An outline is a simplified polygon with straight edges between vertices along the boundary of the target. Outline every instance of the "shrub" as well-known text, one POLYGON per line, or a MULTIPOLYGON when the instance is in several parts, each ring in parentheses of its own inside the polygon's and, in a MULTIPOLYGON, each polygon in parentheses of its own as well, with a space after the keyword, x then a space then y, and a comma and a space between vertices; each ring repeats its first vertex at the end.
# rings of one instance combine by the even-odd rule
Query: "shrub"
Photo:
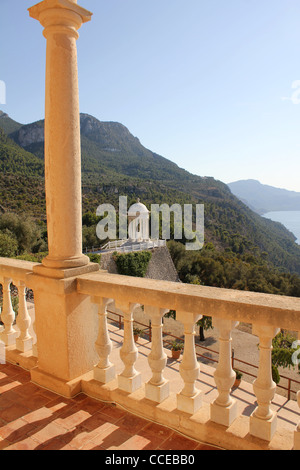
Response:
POLYGON ((101 260, 101 255, 96 253, 87 253, 87 255, 92 263, 96 263, 100 264, 101 260))
POLYGON ((23 261, 28 261, 32 262, 41 263, 44 258, 48 255, 48 252, 41 252, 39 253, 32 254, 28 253, 25 253, 22 255, 16 257, 16 259, 25 260, 23 261))
POLYGON ((139 252, 135 252, 126 254, 117 254, 119 253, 114 254, 114 259, 116 263, 118 272, 119 274, 124 275, 136 277, 145 277, 147 270, 152 254, 148 251, 143 251, 139 252))

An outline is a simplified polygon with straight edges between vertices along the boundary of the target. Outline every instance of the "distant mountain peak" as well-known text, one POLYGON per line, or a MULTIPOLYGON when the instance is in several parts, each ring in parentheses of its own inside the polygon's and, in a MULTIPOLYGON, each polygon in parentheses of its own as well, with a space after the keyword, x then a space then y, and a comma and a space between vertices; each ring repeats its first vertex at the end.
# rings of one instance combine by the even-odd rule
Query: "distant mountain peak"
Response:
POLYGON ((253 210, 260 214, 276 211, 287 211, 300 210, 300 193, 295 191, 290 191, 286 189, 279 188, 264 184, 263 184, 256 180, 248 179, 250 180, 241 180, 228 184, 229 187, 234 195, 236 196, 246 204, 253 210))

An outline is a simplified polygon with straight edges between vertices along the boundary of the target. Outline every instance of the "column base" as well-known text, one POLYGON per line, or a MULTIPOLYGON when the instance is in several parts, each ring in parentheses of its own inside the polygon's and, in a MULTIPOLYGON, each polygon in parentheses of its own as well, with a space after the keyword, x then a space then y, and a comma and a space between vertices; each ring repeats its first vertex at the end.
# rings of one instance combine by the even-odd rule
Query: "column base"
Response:
POLYGON ((72 257, 68 259, 54 259, 50 258, 50 256, 45 257, 42 261, 43 266, 44 266, 51 269, 52 268, 61 269, 78 268, 83 267, 89 264, 90 260, 88 256, 87 256, 83 254, 82 255, 74 257, 72 257))
POLYGON ((187 397, 181 394, 177 394, 177 409, 192 415, 196 413, 202 406, 202 393, 200 390, 195 396, 191 397, 187 397))
POLYGON ((274 413, 272 417, 268 420, 259 419, 255 415, 255 410, 250 417, 250 434, 255 437, 270 442, 275 434, 277 426, 277 415, 274 413))
POLYGON ((66 381, 40 370, 37 366, 30 371, 31 377, 32 382, 41 387, 68 398, 72 398, 81 392, 81 377, 79 377, 70 381, 66 381))
POLYGON ((6 346, 12 346, 16 344, 16 340, 18 333, 15 331, 6 335, 5 330, 0 333, 0 341, 2 341, 5 345, 6 346))
POLYGON ((300 429, 299 431, 295 431, 294 438, 294 450, 300 451, 300 429))
POLYGON ((169 383, 170 382, 166 381, 161 385, 157 386, 157 385, 152 384, 149 382, 145 384, 145 397, 148 399, 157 403, 160 403, 164 401, 169 395, 169 383))
POLYGON ((211 404, 210 411, 210 420, 218 424, 228 427, 233 423, 238 416, 237 402, 234 399, 233 402, 228 407, 224 407, 215 402, 211 404))
POLYGON ((141 375, 142 374, 138 373, 133 377, 130 377, 130 378, 119 375, 118 378, 118 388, 128 393, 132 393, 140 388, 142 384, 142 380, 141 375))
POLYGON ((105 369, 101 369, 97 367, 94 368, 94 379, 100 382, 105 384, 115 379, 116 375, 115 370, 115 366, 111 366, 105 369))
POLYGON ((29 351, 32 350, 33 338, 26 340, 21 340, 17 339, 16 342, 16 349, 24 353, 29 351))
POLYGON ((34 266, 33 273, 37 274, 41 276, 46 277, 57 279, 66 279, 79 276, 85 274, 98 271, 100 270, 99 264, 95 263, 91 263, 78 267, 53 267, 47 266, 42 264, 34 266))

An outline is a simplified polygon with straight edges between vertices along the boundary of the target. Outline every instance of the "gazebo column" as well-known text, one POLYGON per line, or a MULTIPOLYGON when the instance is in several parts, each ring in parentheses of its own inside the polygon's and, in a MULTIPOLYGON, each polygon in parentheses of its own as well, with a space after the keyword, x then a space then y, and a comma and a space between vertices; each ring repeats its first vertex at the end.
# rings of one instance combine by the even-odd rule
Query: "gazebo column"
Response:
POLYGON ((45 180, 49 255, 43 260, 42 265, 36 266, 26 281, 26 285, 33 288, 35 295, 36 323, 38 365, 31 373, 32 381, 64 395, 71 396, 79 392, 81 375, 93 369, 97 359, 94 346, 96 340, 95 333, 98 329, 97 306, 92 304, 89 297, 77 293, 76 284, 76 276, 93 271, 99 270, 99 265, 90 263, 89 258, 82 254, 82 221, 80 124, 76 41, 80 26, 91 19, 91 13, 78 5, 76 0, 44 0, 29 9, 30 16, 40 22, 44 28, 43 34, 47 41, 46 64, 45 113, 45 180))

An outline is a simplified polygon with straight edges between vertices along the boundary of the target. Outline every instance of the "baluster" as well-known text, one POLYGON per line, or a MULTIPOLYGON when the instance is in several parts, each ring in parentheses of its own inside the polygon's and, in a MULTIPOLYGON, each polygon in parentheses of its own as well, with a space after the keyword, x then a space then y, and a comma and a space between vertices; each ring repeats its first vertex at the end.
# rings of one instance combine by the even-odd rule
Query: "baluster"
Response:
POLYGON ((24 281, 18 281, 17 283, 19 299, 19 308, 16 323, 20 331, 20 334, 16 341, 16 347, 19 351, 26 352, 32 349, 33 339, 29 333, 29 329, 31 324, 31 320, 30 316, 28 312, 26 298, 26 287, 24 281))
MULTIPOLYGON (((294 443, 294 450, 300 451, 300 421, 298 425, 298 426, 295 432, 294 443)), ((298 407, 299 406, 300 408, 300 390, 297 394, 298 407)))
POLYGON ((231 331, 240 323, 229 320, 214 318, 213 320, 213 324, 219 331, 219 361, 218 366, 214 374, 214 378, 219 394, 216 400, 211 405, 211 420, 219 424, 229 427, 238 416, 237 403, 230 395, 232 387, 235 381, 236 375, 232 367, 232 344, 231 331))
POLYGON ((258 406, 252 414, 250 418, 250 434, 263 440, 270 441, 275 433, 277 424, 277 414, 269 408, 275 395, 276 385, 272 378, 272 339, 279 333, 279 329, 269 326, 253 325, 253 334, 259 337, 260 342, 259 347, 260 352, 258 376, 253 385, 254 392, 257 398, 258 406))
POLYGON ((17 333, 15 329, 14 330, 13 325, 15 318, 15 313, 12 306, 10 286, 12 281, 10 278, 4 278, 3 283, 3 306, 2 310, 1 319, 4 324, 4 330, 1 332, 0 337, 6 346, 10 346, 16 344, 16 339, 17 333))
POLYGON ((91 302, 98 304, 98 311, 99 323, 98 336, 95 345, 96 350, 99 356, 99 361, 98 365, 94 369, 94 379, 100 382, 105 383, 109 382, 115 378, 115 366, 110 362, 109 357, 112 351, 112 343, 109 334, 107 324, 107 309, 109 305, 113 303, 113 299, 94 297, 91 302))
POLYGON ((141 374, 137 372, 134 366, 138 356, 138 350, 134 342, 133 327, 133 311, 140 305, 127 303, 121 304, 116 301, 116 307, 123 311, 124 317, 124 338, 123 345, 120 351, 120 357, 125 366, 124 370, 118 377, 118 387, 126 392, 131 393, 140 388, 142 383, 141 374))
POLYGON ((155 402, 160 403, 169 396, 169 382, 162 375, 167 363, 167 356, 163 348, 162 333, 163 324, 162 322, 162 318, 169 310, 157 308, 158 307, 145 306, 145 313, 149 315, 151 319, 152 331, 152 347, 151 352, 148 357, 148 362, 153 374, 151 379, 145 386, 145 397, 155 402))
POLYGON ((183 389, 177 396, 177 408, 181 411, 191 414, 195 413, 202 407, 202 392, 196 388, 196 382, 199 376, 200 370, 200 366, 197 360, 195 345, 195 324, 203 317, 200 315, 177 311, 176 314, 176 319, 184 324, 184 331, 185 339, 183 357, 179 369, 182 378, 185 384, 183 389))

